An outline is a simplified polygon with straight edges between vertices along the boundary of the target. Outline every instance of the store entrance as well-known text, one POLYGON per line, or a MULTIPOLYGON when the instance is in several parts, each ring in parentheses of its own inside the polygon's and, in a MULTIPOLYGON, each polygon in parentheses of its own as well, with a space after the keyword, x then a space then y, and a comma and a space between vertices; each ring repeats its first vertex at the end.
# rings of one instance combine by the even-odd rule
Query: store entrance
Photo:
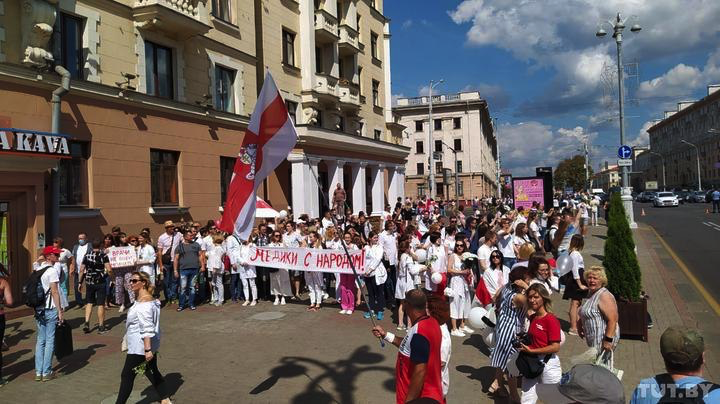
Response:
POLYGON ((9 228, 10 224, 9 211, 9 201, 0 200, 0 265, 2 265, 4 274, 0 275, 1 276, 5 276, 11 273, 12 265, 10 259, 10 252, 9 234, 11 233, 9 228))
POLYGON ((27 231, 27 194, 16 192, 0 192, 0 262, 11 285, 13 295, 15 299, 15 306, 21 299, 21 289, 30 271, 30 256, 35 253, 26 249, 24 243, 27 231))

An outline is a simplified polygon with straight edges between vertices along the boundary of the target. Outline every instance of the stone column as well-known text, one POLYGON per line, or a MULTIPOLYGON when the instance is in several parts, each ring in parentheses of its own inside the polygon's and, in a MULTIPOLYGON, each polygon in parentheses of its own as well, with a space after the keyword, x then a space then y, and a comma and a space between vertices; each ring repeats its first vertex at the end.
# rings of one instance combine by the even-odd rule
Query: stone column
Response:
POLYGON ((372 215, 382 215, 385 205, 385 198, 384 194, 385 190, 384 181, 384 173, 385 165, 379 164, 371 167, 372 189, 372 215))
POLYGON ((367 211, 366 202, 366 189, 365 172, 366 162, 358 162, 356 163, 351 163, 351 177, 353 201, 352 206, 353 213, 357 214, 361 211, 367 211))
POLYGON ((397 197, 402 198, 404 204, 405 194, 405 178, 406 170, 405 166, 396 166, 397 187, 397 197))
MULTIPOLYGON (((341 187, 344 187, 344 169, 345 161, 341 160, 327 160, 326 163, 328 170, 327 174, 328 176, 328 196, 329 208, 332 209, 333 205, 333 194, 335 190, 338 183, 340 183, 341 187)), ((347 189, 346 192, 347 195, 347 189)))
POLYGON ((292 200, 292 211, 296 218, 303 213, 309 213, 311 202, 310 192, 306 192, 312 184, 309 182, 310 176, 310 170, 305 158, 305 154, 294 153, 290 153, 287 159, 291 164, 291 176, 290 181, 292 200))
POLYGON ((388 174, 388 203, 392 208, 394 207, 398 197, 400 196, 399 194, 398 177, 397 166, 387 166, 388 174))
POLYGON ((308 187, 302 191, 308 194, 309 204, 307 210, 303 213, 307 213, 312 218, 320 217, 320 195, 321 191, 318 174, 318 166, 320 159, 311 157, 307 157, 306 160, 308 168, 307 172, 308 178, 308 187))

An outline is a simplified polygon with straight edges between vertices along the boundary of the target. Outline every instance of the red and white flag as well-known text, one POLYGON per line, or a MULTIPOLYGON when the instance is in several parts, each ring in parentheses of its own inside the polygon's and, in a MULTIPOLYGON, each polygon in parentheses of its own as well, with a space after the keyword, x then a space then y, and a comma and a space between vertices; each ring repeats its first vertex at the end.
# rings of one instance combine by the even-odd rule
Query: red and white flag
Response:
POLYGON ((284 102, 269 71, 266 76, 235 164, 219 229, 232 234, 241 239, 247 240, 253 228, 256 208, 256 191, 258 187, 288 155, 297 142, 297 134, 284 102))

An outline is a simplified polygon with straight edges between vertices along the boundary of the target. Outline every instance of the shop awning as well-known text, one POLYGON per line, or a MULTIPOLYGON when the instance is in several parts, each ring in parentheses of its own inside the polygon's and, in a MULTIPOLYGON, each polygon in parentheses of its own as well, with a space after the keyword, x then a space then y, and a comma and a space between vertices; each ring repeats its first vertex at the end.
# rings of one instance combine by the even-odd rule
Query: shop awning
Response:
POLYGON ((279 216, 279 212, 274 209, 265 201, 261 197, 256 197, 256 218, 274 218, 279 216))

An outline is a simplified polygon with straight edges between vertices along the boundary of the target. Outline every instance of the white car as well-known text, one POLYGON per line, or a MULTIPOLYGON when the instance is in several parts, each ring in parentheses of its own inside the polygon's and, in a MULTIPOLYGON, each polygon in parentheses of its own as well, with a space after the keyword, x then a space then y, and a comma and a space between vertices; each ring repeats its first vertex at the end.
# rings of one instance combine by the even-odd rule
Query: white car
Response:
POLYGON ((655 207, 672 206, 676 207, 679 206, 679 201, 677 195, 671 192, 658 192, 653 200, 653 204, 655 207))

